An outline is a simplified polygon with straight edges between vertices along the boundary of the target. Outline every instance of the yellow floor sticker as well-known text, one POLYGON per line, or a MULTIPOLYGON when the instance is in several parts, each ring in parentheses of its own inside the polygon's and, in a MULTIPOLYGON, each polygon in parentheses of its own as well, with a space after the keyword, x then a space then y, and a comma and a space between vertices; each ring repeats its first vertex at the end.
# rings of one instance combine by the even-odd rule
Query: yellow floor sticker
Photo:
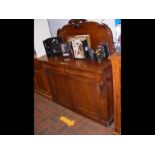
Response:
POLYGON ((61 116, 59 119, 64 122, 69 126, 73 126, 74 124, 74 120, 71 120, 64 116, 61 116))

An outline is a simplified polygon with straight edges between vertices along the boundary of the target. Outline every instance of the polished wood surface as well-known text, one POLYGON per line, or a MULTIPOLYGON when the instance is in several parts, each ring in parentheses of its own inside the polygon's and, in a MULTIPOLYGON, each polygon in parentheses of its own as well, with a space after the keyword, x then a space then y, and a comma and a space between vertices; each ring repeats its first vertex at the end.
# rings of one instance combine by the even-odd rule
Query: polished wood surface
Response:
POLYGON ((109 48, 110 52, 110 53, 114 53, 114 49, 113 36, 110 28, 105 24, 100 24, 96 22, 91 21, 87 21, 83 19, 71 19, 68 24, 63 26, 60 30, 59 28, 56 35, 62 37, 62 39, 65 43, 67 41, 67 37, 76 35, 80 35, 89 34, 90 36, 92 48, 97 48, 98 45, 102 42, 108 43, 109 48))
POLYGON ((73 110, 89 118, 101 123, 106 126, 110 125, 113 119, 113 96, 112 75, 112 71, 111 64, 109 60, 105 60, 102 64, 97 64, 99 63, 89 60, 77 60, 73 58, 65 58, 61 56, 52 57, 48 58, 46 56, 39 59, 43 67, 43 69, 46 74, 47 79, 52 93, 52 99, 56 102, 73 110))
POLYGON ((40 62, 36 57, 34 60, 34 91, 50 99, 52 98, 52 97, 49 85, 48 84, 45 74, 44 74, 42 66, 40 62))
POLYGON ((121 134, 121 53, 116 53, 112 55, 108 58, 110 59, 112 64, 113 77, 113 81, 114 97, 114 134, 121 134))

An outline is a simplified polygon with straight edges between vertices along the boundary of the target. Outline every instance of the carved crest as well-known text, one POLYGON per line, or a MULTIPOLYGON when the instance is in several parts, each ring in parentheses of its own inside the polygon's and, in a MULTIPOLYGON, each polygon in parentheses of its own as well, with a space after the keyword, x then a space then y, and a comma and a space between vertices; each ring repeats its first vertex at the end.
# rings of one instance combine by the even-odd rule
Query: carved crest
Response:
POLYGON ((83 23, 87 21, 88 20, 82 19, 73 19, 69 20, 68 24, 73 25, 76 27, 79 27, 81 22, 82 23, 83 23))

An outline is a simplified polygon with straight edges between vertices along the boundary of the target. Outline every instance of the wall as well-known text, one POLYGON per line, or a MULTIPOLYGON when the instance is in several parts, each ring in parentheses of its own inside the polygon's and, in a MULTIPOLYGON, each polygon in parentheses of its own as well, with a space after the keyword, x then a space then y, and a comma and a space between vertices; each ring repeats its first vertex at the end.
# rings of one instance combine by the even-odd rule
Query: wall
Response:
MULTIPOLYGON (((52 37, 53 37, 57 36, 57 31, 60 27, 61 28, 66 24, 68 24, 68 21, 71 19, 48 19, 48 23, 49 23, 50 30, 52 37)), ((115 42, 116 35, 115 24, 115 20, 113 19, 86 19, 89 21, 95 21, 99 23, 104 23, 108 25, 111 29, 113 34, 113 38, 115 42)))
POLYGON ((40 57, 47 54, 46 53, 43 43, 43 39, 44 40, 51 37, 51 35, 47 20, 45 19, 35 19, 34 22, 34 48, 36 52, 37 57, 40 57))
POLYGON ((48 19, 49 26, 52 37, 53 37, 57 36, 57 31, 59 28, 63 28, 61 27, 68 23, 69 19, 48 19))
POLYGON ((115 43, 116 39, 116 30, 115 23, 115 19, 103 19, 105 20, 102 19, 101 23, 104 23, 108 25, 111 29, 113 36, 113 40, 115 43))

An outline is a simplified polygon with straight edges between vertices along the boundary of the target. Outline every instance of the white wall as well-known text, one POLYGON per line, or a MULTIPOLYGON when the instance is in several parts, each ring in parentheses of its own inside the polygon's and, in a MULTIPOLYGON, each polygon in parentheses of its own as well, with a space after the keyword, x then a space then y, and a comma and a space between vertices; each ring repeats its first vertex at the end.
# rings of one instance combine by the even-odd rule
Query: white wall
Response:
POLYGON ((37 57, 40 57, 47 54, 46 53, 43 43, 43 39, 44 40, 51 37, 51 35, 48 23, 46 19, 35 19, 34 22, 34 48, 36 52, 37 57))
MULTIPOLYGON (((68 21, 71 19, 48 19, 48 23, 49 23, 50 30, 52 37, 53 37, 57 36, 57 32, 58 28, 62 28, 65 24, 68 24, 68 21)), ((86 19, 89 21, 95 21, 99 23, 104 23, 108 25, 111 29, 113 34, 113 38, 115 42, 116 31, 115 28, 115 20, 113 19, 86 19)))
POLYGON ((49 23, 50 30, 52 37, 56 37, 57 35, 57 31, 60 27, 61 28, 68 23, 69 19, 48 19, 48 23, 49 23))
POLYGON ((113 40, 115 43, 116 39, 116 30, 115 23, 115 19, 105 19, 100 22, 103 23, 107 24, 110 28, 112 32, 113 36, 113 40))

